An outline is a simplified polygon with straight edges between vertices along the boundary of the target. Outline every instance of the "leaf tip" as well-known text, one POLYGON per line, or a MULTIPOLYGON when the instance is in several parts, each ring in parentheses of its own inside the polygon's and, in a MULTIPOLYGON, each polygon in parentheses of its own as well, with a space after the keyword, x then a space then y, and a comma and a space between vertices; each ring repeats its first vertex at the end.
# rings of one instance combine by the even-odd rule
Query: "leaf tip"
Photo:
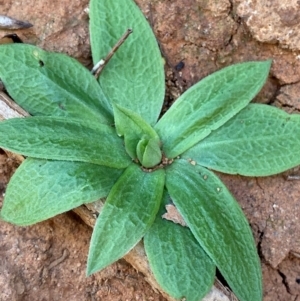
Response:
POLYGON ((86 271, 86 277, 88 277, 92 275, 95 271, 94 271, 89 268, 87 268, 86 271))
POLYGON ((97 272, 98 271, 100 270, 98 269, 97 268, 88 257, 86 272, 86 276, 88 277, 97 272))
POLYGON ((272 59, 268 59, 262 62, 266 64, 266 66, 268 66, 269 70, 271 66, 273 61, 272 59))

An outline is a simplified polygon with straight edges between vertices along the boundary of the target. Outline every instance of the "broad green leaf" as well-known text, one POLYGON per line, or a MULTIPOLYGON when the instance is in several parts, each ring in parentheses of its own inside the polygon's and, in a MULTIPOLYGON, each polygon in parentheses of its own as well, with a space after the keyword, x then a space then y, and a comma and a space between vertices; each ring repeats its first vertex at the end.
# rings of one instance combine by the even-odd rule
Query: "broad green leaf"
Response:
POLYGON ((233 174, 239 174, 249 176, 265 176, 279 173, 300 164, 300 158, 299 154, 300 144, 300 140, 296 138, 300 136, 300 114, 291 115, 279 109, 267 105, 257 104, 250 104, 220 128, 182 155, 185 158, 189 158, 195 161, 200 165, 226 173, 233 174))
POLYGON ((188 225, 193 234, 201 246, 214 262, 240 301, 262 301, 262 279, 260 263, 251 230, 245 217, 241 209, 236 201, 231 195, 224 184, 210 171, 198 165, 194 166, 185 160, 179 159, 167 168, 166 173, 166 186, 172 200, 188 225))
MULTIPOLYGON (((155 221, 144 237, 144 243, 145 249, 150 266, 153 273, 160 286, 170 295, 175 298, 181 300, 185 298, 186 301, 199 301, 206 295, 213 285, 215 274, 215 266, 213 262, 203 250, 197 242, 189 229, 160 218, 165 211, 161 209, 155 221)), ((167 193, 164 193, 164 204, 167 204, 169 200, 167 193)))
POLYGON ((113 124, 113 119, 112 110, 98 83, 88 70, 75 60, 63 54, 46 52, 34 46, 23 44, 0 45, 0 78, 3 82, 11 97, 22 107, 32 115, 74 117, 107 124, 113 124))
POLYGON ((116 168, 124 168, 128 166, 131 161, 122 144, 122 140, 117 136, 114 129, 107 125, 83 121, 69 118, 69 119, 58 117, 42 117, 15 118, 0 122, 0 147, 16 153, 20 153, 26 156, 44 159, 88 162, 116 168))
POLYGON ((151 126, 147 123, 136 113, 124 108, 117 104, 113 104, 114 115, 115 119, 115 123, 117 134, 120 136, 124 136, 125 146, 127 152, 133 160, 137 158, 137 146, 141 140, 146 141, 147 144, 150 139, 152 139, 152 144, 158 145, 158 150, 160 144, 158 135, 151 126))
POLYGON ((87 272, 89 275, 104 268, 122 257, 132 249, 144 235, 154 221, 160 206, 165 180, 165 173, 162 169, 149 173, 142 171, 138 165, 132 163, 125 171, 113 187, 98 218, 92 234, 89 253, 87 272))
POLYGON ((14 174, 11 179, 6 190, 4 202, 1 212, 1 216, 4 220, 21 226, 30 225, 52 217, 63 212, 70 210, 83 204, 94 201, 107 196, 111 188, 121 174, 122 170, 88 163, 64 161, 51 161, 39 159, 27 158, 20 166, 14 174))
POLYGON ((163 148, 164 152, 168 158, 173 158, 187 150, 210 134, 214 130, 220 127, 248 104, 259 91, 262 87, 268 75, 271 61, 266 61, 262 62, 250 62, 233 65, 216 72, 205 78, 185 92, 172 106, 156 125, 155 128, 160 137, 163 142, 163 148))
POLYGON ((160 113, 163 102, 165 85, 164 78, 163 61, 154 35, 150 27, 142 13, 132 0, 90 0, 90 31, 93 60, 95 65, 101 59, 105 58, 112 48, 128 28, 134 31, 117 51, 104 69, 99 79, 100 84, 109 99, 137 113, 147 122, 152 126, 155 124, 160 113))

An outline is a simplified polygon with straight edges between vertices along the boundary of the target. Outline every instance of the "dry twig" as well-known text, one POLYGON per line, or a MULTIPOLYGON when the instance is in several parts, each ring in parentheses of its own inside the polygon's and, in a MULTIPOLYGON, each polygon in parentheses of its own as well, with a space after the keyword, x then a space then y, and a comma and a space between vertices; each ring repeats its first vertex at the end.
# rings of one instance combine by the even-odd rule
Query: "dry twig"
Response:
POLYGON ((93 68, 92 70, 92 74, 94 74, 95 78, 98 79, 100 75, 100 74, 109 61, 119 48, 125 41, 132 32, 133 32, 132 29, 127 29, 127 30, 115 45, 108 54, 105 59, 101 59, 93 68))

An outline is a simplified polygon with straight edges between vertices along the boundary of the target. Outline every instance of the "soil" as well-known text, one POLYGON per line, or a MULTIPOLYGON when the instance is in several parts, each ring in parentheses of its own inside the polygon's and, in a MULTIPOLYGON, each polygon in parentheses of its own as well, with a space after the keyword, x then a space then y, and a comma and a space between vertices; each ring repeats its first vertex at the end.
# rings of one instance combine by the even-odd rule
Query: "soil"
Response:
MULTIPOLYGON (((208 74, 233 63, 252 60, 272 59, 273 63, 268 81, 254 101, 279 107, 291 113, 298 113, 300 109, 300 48, 299 37, 300 19, 299 15, 300 7, 299 1, 263 1, 264 5, 255 0, 136 0, 154 30, 166 62, 166 89, 165 110, 188 88, 208 74)), ((13 300, 96 300, 119 301, 143 300, 164 301, 163 297, 152 289, 145 281, 143 277, 122 259, 103 271, 87 278, 85 276, 86 259, 91 230, 73 213, 67 213, 30 227, 16 227, 0 221, 0 301, 13 300)), ((300 205, 300 171, 296 168, 276 176, 263 178, 249 178, 238 176, 219 175, 239 202, 247 217, 254 233, 262 263, 264 282, 264 301, 293 301, 300 300, 300 205)), ((38 1, 30 0, 0 0, 1 14, 28 21, 34 24, 32 28, 15 32, 27 43, 38 45, 48 50, 62 52, 74 57, 87 66, 91 67, 91 57, 88 32, 88 16, 85 9, 88 5, 88 0, 42 0, 38 1)), ((8 160, 4 153, 0 153, 0 190, 4 195, 7 182, 17 166, 12 160, 8 160)), ((12 32, 0 30, 0 37, 12 32)))

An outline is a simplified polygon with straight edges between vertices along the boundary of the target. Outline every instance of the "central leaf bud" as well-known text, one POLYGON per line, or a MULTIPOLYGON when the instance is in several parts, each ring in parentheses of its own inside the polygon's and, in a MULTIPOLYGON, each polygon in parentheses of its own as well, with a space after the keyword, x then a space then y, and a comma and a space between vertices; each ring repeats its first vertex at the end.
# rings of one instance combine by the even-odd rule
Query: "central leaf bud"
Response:
POLYGON ((133 161, 138 160, 142 166, 146 168, 150 168, 154 167, 160 163, 162 159, 162 153, 160 148, 161 144, 161 140, 156 132, 141 116, 127 108, 125 108, 115 103, 112 103, 114 112, 116 131, 119 136, 124 136, 124 143, 126 151, 133 161))
POLYGON ((159 139, 155 138, 151 138, 149 139, 141 139, 138 143, 136 148, 136 152, 138 159, 143 167, 147 168, 151 168, 155 166, 161 162, 162 157, 162 153, 160 147, 160 143, 159 139))

